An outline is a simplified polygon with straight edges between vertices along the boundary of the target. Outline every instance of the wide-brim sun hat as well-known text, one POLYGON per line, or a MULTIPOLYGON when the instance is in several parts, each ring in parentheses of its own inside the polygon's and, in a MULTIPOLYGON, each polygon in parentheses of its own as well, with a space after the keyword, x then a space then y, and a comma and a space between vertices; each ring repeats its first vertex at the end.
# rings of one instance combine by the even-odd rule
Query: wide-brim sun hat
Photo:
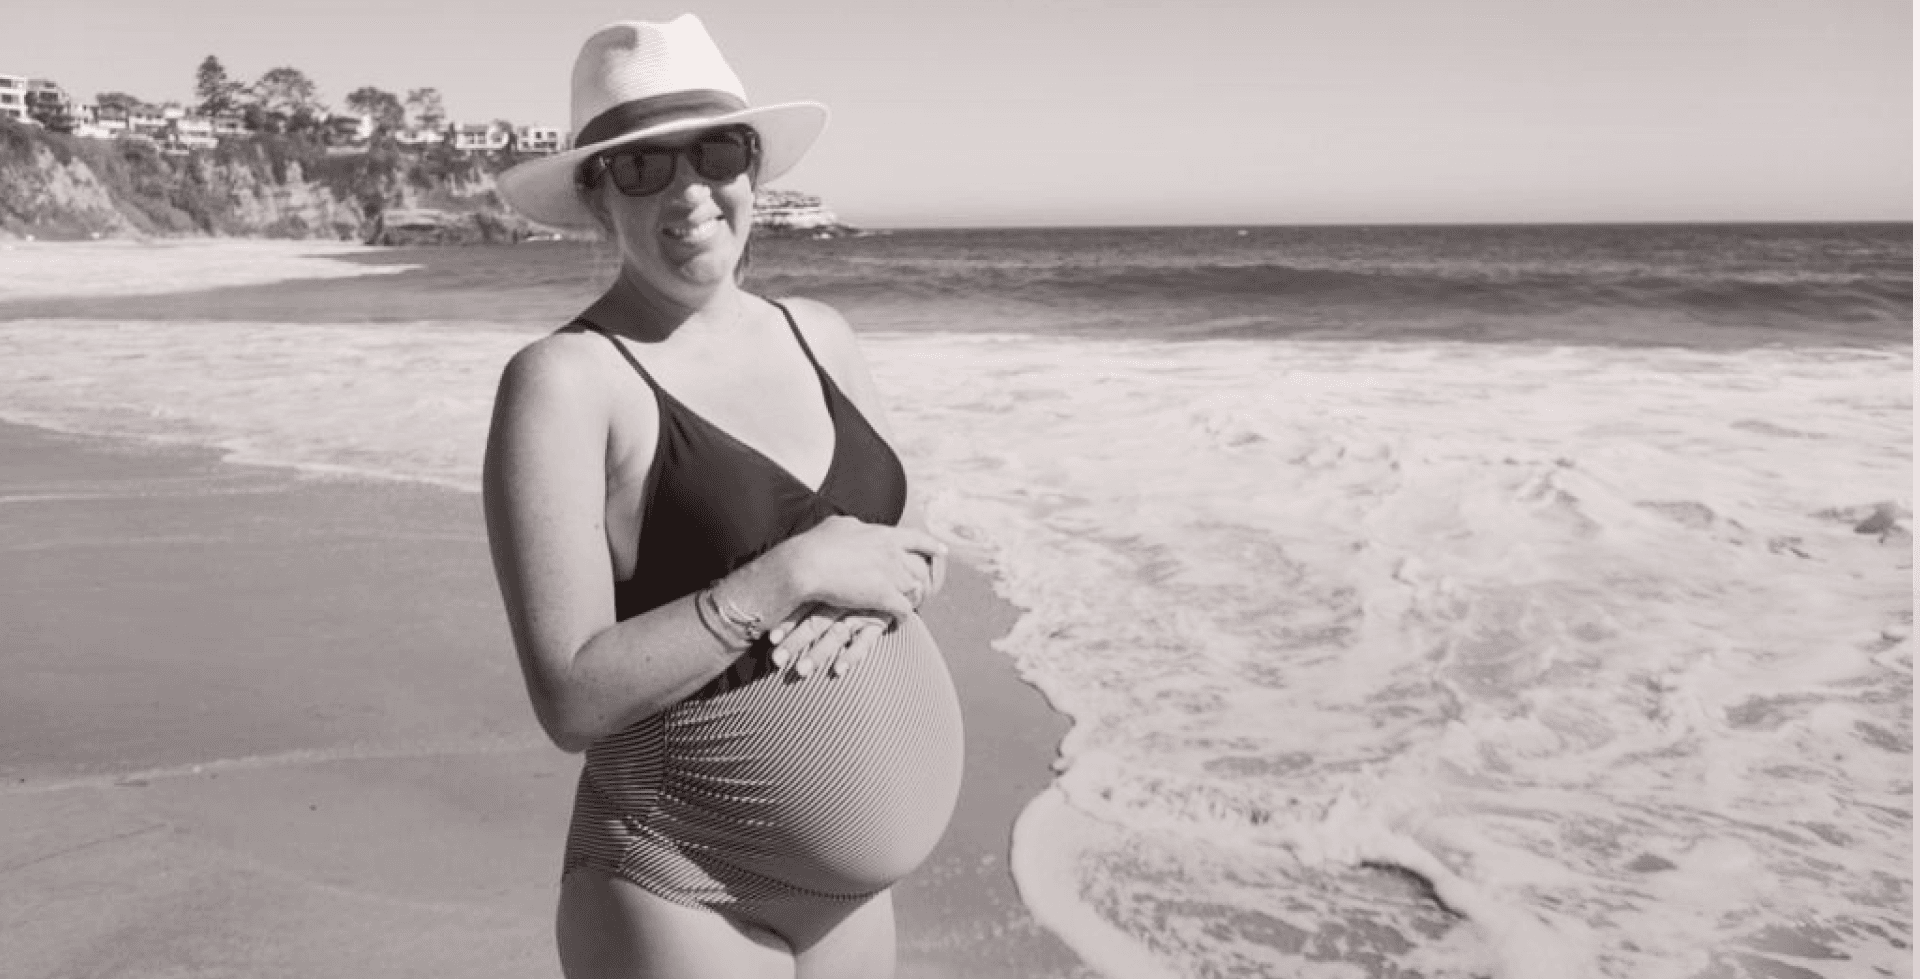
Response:
POLYGON ((792 168, 822 132, 829 116, 825 105, 809 101, 750 106, 741 82, 695 15, 688 13, 663 23, 628 21, 603 26, 587 39, 574 65, 571 87, 571 119, 575 145, 568 151, 519 164, 498 176, 498 191, 511 208, 534 222, 559 227, 591 227, 597 223, 576 189, 577 168, 591 156, 628 143, 693 130, 743 124, 757 131, 761 152, 757 179, 764 184, 792 168))

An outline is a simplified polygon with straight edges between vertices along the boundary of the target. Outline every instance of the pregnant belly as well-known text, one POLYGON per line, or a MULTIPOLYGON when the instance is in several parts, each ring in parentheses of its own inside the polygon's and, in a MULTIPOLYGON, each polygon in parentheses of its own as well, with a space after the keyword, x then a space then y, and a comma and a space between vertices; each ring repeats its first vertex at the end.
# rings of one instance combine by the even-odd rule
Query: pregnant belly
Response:
POLYGON ((659 791, 649 826, 695 859, 718 861, 816 893, 847 895, 871 893, 898 881, 922 861, 942 835, 957 796, 964 759, 960 710, 943 658, 923 623, 915 616, 884 636, 866 659, 843 677, 771 675, 709 699, 684 703, 665 711, 659 791))

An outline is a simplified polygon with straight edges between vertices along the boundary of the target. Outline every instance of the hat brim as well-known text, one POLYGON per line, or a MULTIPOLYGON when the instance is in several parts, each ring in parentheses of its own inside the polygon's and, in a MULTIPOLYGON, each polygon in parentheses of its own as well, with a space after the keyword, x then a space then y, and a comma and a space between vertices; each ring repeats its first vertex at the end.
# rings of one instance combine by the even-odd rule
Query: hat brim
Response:
POLYGON ((579 165, 592 155, 636 141, 683 132, 739 124, 750 125, 758 132, 761 148, 758 182, 765 183, 778 178, 797 164, 825 128, 829 113, 825 106, 816 102, 792 102, 744 109, 717 115, 682 119, 636 130, 557 154, 522 163, 500 174, 496 181, 499 194, 514 211, 537 223, 564 228, 595 227, 595 219, 575 190, 575 174, 579 165))

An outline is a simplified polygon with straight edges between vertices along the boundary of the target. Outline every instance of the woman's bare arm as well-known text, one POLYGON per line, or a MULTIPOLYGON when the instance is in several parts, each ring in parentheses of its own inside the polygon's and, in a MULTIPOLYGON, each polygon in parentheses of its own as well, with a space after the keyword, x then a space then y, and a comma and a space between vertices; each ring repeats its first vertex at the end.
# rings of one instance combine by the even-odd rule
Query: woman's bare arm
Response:
POLYGON ((612 565, 604 526, 610 403, 599 365, 576 336, 560 334, 529 345, 511 360, 501 376, 483 473, 485 508, 494 562, 529 694, 541 724, 556 744, 571 752, 689 695, 725 668, 734 654, 703 626, 688 598, 615 625, 612 565))

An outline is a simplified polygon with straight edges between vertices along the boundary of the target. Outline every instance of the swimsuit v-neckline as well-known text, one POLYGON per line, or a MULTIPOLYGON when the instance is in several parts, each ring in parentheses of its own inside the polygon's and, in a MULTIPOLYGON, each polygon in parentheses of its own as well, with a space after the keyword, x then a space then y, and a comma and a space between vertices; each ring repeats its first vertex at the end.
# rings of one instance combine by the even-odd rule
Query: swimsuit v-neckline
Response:
POLYGON ((658 397, 670 402, 684 415, 756 460, 776 471, 792 483, 815 497, 822 497, 837 472, 841 448, 840 416, 828 386, 831 382, 816 363, 815 370, 819 377, 822 395, 830 422, 832 441, 828 466, 817 486, 810 486, 791 469, 774 458, 708 419, 656 383, 652 387, 658 397))
POLYGON ((670 402, 678 414, 690 419, 762 465, 769 468, 814 498, 826 500, 825 492, 839 470, 844 441, 841 430, 842 418, 838 405, 837 388, 806 342, 789 310, 781 303, 769 300, 769 304, 780 310, 803 353, 813 368, 830 423, 831 437, 829 463, 818 485, 810 485, 786 465, 712 421, 675 396, 655 379, 630 351, 618 336, 582 316, 578 321, 606 337, 649 386, 658 401, 670 402))

